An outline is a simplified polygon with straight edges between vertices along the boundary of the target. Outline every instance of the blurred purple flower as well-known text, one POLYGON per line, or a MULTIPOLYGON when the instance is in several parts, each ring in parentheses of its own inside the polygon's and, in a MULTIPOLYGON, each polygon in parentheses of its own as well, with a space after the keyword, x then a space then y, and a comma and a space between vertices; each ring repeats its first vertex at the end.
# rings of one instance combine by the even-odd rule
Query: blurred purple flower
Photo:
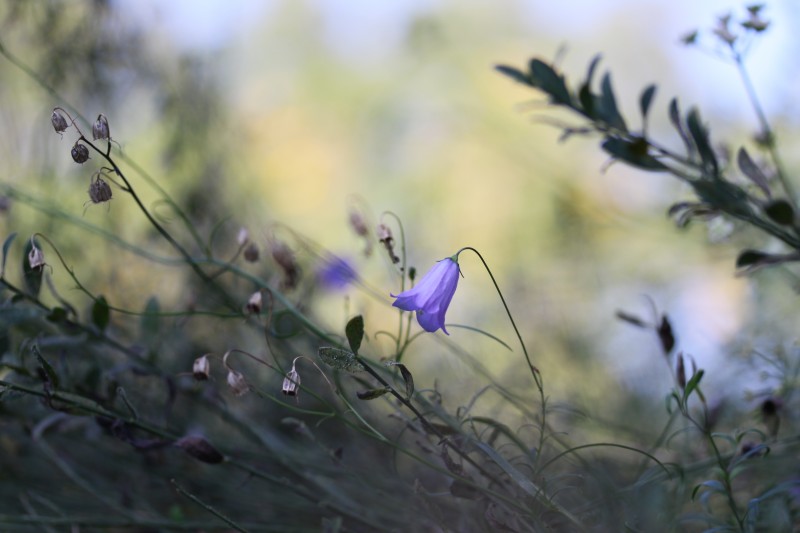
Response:
POLYGON ((460 273, 456 255, 437 262, 419 282, 415 287, 392 297, 396 298, 393 306, 408 311, 416 311, 419 324, 425 331, 434 332, 440 328, 449 335, 445 328, 445 314, 456 290, 460 273))
POLYGON ((337 256, 335 256, 325 260, 318 273, 319 280, 324 287, 331 289, 341 289, 357 279, 357 274, 350 262, 337 256))

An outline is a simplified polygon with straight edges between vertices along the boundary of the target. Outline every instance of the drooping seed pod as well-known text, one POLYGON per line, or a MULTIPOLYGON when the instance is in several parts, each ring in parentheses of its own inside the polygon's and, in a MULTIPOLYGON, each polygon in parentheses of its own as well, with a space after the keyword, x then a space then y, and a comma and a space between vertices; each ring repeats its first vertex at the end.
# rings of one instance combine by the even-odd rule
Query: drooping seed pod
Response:
POLYGON ((94 123, 92 127, 92 134, 94 140, 110 140, 110 134, 108 122, 104 114, 100 114, 94 123))
POLYGON ((377 228, 377 233, 379 241, 383 244, 393 264, 396 264, 400 262, 400 258, 394 253, 394 241, 391 230, 384 224, 380 224, 377 228))
POLYGON ((207 354, 198 358, 194 360, 193 366, 192 373, 195 380, 200 381, 204 381, 208 380, 210 373, 210 363, 207 354))
POLYGON ((203 462, 211 464, 217 464, 224 461, 224 456, 203 437, 188 435, 177 440, 174 444, 185 451, 190 456, 203 462))
POLYGON ((259 261, 259 250, 257 246, 253 243, 249 243, 243 252, 243 256, 246 261, 253 263, 259 261))
POLYGON ((250 297, 246 306, 246 312, 254 314, 260 314, 262 307, 262 296, 260 291, 255 291, 250 297))
POLYGON ((246 381, 244 377, 240 372, 233 370, 229 370, 227 377, 227 382, 233 391, 236 396, 240 396, 244 394, 249 391, 249 386, 246 381))
POLYGON ((98 176, 90 183, 89 196, 91 201, 95 204, 102 203, 108 201, 112 198, 112 191, 108 183, 98 176))
POLYGON ((300 376, 296 370, 294 363, 292 368, 286 375, 283 381, 282 386, 282 390, 283 394, 290 396, 298 396, 299 388, 301 380, 300 376))
POLYGON ((29 265, 31 269, 40 269, 46 265, 44 257, 42 250, 38 248, 32 239, 31 242, 31 249, 28 255, 28 259, 29 265))
POLYGON ((89 152, 88 148, 84 145, 78 142, 76 142, 71 151, 71 155, 73 159, 76 163, 81 164, 85 163, 89 158, 89 152))
POLYGON ((54 110, 51 117, 51 122, 54 128, 57 133, 61 134, 68 128, 68 124, 66 119, 58 110, 54 110))

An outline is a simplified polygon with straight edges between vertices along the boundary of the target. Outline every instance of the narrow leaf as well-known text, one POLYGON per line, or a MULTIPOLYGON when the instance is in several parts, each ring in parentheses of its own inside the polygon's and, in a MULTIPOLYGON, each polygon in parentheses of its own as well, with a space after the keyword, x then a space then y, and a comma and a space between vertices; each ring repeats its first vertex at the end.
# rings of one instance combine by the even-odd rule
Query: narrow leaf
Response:
POLYGON ((718 173, 718 162, 710 143, 709 134, 705 126, 702 124, 699 112, 696 108, 692 108, 689 112, 686 120, 688 131, 701 158, 703 164, 712 175, 716 176, 718 173))
POLYGON ((564 77, 560 75, 549 65, 538 59, 533 58, 529 64, 529 75, 533 84, 551 96, 552 103, 571 105, 571 97, 565 83, 564 77))
POLYGON ((764 207, 764 211, 770 219, 779 224, 789 226, 794 224, 795 220, 795 215, 794 210, 790 203, 785 200, 780 199, 769 203, 764 207))
POLYGON ((698 386, 704 374, 704 369, 699 369, 690 379, 685 388, 684 393, 684 402, 688 399, 690 395, 698 386))
POLYGON ((744 147, 741 147, 738 152, 737 157, 737 162, 741 171, 762 190, 767 198, 771 198, 768 181, 767 177, 759 167, 754 162, 744 147))
POLYGON ((669 108, 669 119, 678 132, 686 148, 687 152, 690 156, 695 152, 695 148, 682 124, 678 100, 674 98, 670 101, 669 108))
POLYGON ((359 391, 356 393, 358 398, 362 400, 372 400, 381 397, 392 390, 388 387, 382 387, 375 389, 370 389, 363 391, 359 391))
POLYGON ((320 347, 318 351, 319 357, 329 366, 336 369, 354 373, 364 371, 363 365, 357 360, 356 355, 349 351, 332 347, 320 347))
POLYGON ((640 109, 643 119, 646 120, 655 94, 657 89, 656 84, 650 84, 642 93, 640 99, 640 109))
POLYGON ((648 327, 646 323, 639 317, 620 310, 616 311, 616 317, 621 320, 638 327, 643 328, 648 327))
POLYGON ((364 323, 363 316, 359 315, 349 320, 346 326, 345 332, 351 349, 354 354, 357 354, 360 348, 364 335, 364 323))
POLYGON ((395 366, 399 368, 402 377, 405 383, 406 391, 406 399, 410 400, 414 392, 415 388, 413 377, 410 372, 404 364, 391 361, 386 363, 386 366, 395 366))
POLYGON ((598 116, 611 127, 627 133, 627 127, 624 120, 617 107, 616 100, 612 86, 610 73, 606 73, 603 77, 601 83, 601 93, 599 101, 599 107, 597 111, 598 116))
POLYGON ((669 169, 658 160, 649 154, 647 142, 642 139, 638 139, 633 142, 615 137, 609 137, 602 143, 601 147, 615 159, 622 161, 642 170, 653 171, 665 171, 669 169))
POLYGON ((4 242, 2 249, 2 263, 0 267, 0 277, 5 277, 5 269, 7 258, 8 251, 11 245, 17 234, 18 233, 14 232, 9 235, 4 242))
POLYGON ((530 79, 528 75, 516 68, 503 65, 496 65, 495 68, 497 71, 513 79, 518 82, 529 86, 533 86, 530 79))
POLYGON ((765 253, 755 250, 746 250, 741 252, 736 261, 736 268, 741 268, 750 266, 761 262, 765 259, 769 257, 769 255, 765 253))
POLYGON ((59 379, 57 374, 52 366, 40 352, 37 346, 33 345, 31 349, 34 353, 44 374, 46 380, 51 385, 53 389, 57 389, 59 385, 59 379))
POLYGON ((110 310, 107 302, 104 296, 99 296, 95 301, 92 308, 92 322, 101 332, 105 330, 108 325, 110 318, 110 310))

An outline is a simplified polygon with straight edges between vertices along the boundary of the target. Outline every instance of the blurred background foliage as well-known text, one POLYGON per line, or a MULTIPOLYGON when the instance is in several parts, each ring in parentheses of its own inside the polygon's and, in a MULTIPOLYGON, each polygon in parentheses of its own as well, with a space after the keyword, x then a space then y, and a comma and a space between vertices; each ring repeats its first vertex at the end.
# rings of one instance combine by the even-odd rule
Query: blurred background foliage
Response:
MULTIPOLYGON (((679 35, 736 6, 722 4, 691 9, 693 2, 575 2, 573 19, 542 2, 389 2, 384 10, 344 5, 344 2, 267 2, 261 10, 243 3, 224 8, 241 12, 224 38, 197 45, 186 40, 195 18, 151 3, 98 1, 7 1, 0 4, 0 41, 7 54, 0 64, 2 192, 11 199, 0 216, 3 235, 19 232, 12 257, 20 257, 24 241, 34 231, 50 238, 93 294, 104 294, 112 306, 141 311, 155 295, 162 310, 185 310, 193 305, 199 289, 189 270, 146 260, 115 241, 114 235, 157 256, 174 255, 124 196, 117 193, 109 205, 86 205, 91 163, 75 166, 68 155, 73 139, 55 135, 48 120, 54 106, 107 116, 124 155, 123 166, 142 169, 190 215, 195 228, 220 257, 232 256, 239 227, 246 227, 262 249, 262 262, 244 267, 277 283, 280 277, 266 252, 270 239, 292 243, 307 277, 314 277, 323 250, 351 260, 368 291, 353 285, 338 291, 312 284, 291 296, 323 325, 339 333, 352 313, 366 316, 370 352, 378 358, 391 350, 374 332, 392 327, 396 320, 387 295, 400 289, 393 270, 378 249, 366 258, 363 243, 346 223, 354 206, 367 212, 373 224, 387 209, 403 219, 410 263, 421 272, 465 245, 483 252, 505 292, 537 366, 543 375, 562 430, 587 441, 613 437, 645 442, 660 426, 641 423, 665 415, 662 400, 672 385, 656 339, 614 318, 619 308, 648 316, 648 298, 671 317, 680 348, 707 369, 707 394, 748 414, 757 404, 745 392, 766 389, 776 384, 758 375, 762 368, 752 362, 752 348, 792 350, 797 279, 789 268, 734 278, 734 261, 740 249, 764 242, 760 235, 696 223, 682 231, 666 216, 667 207, 691 194, 676 182, 618 165, 606 166, 595 139, 558 140, 558 129, 540 123, 572 117, 547 110, 542 99, 493 72, 496 62, 523 62, 531 55, 558 58, 563 69, 577 79, 597 51, 604 55, 602 65, 613 73, 623 111, 634 119, 632 104, 643 86, 654 81, 659 87, 650 126, 653 136, 675 147, 680 143, 667 125, 666 104, 673 95, 687 104, 700 104, 716 142, 749 143, 755 125, 742 89, 718 59, 679 46, 679 35)), ((140 317, 112 312, 112 326, 119 336, 138 337, 138 348, 157 353, 158 363, 173 376, 190 368, 193 359, 208 350, 220 353, 233 347, 258 353, 264 350, 262 335, 239 321, 201 317, 165 321, 150 330, 140 317)), ((436 387, 450 410, 466 404, 486 384, 472 362, 446 347, 439 336, 421 337, 405 362, 413 368, 418 390, 436 387)), ((514 338, 488 277, 471 257, 461 264, 464 277, 448 314, 448 323, 476 326, 511 343, 514 338)), ((470 346, 472 356, 493 378, 514 391, 531 386, 520 369, 521 355, 467 329, 452 329, 446 342, 470 346)), ((758 75, 783 146, 792 146, 797 104, 758 75)), ((770 49, 753 51, 757 73, 776 71, 789 85, 798 78, 795 66, 770 49)), ((180 239, 191 238, 140 175, 133 177, 145 202, 180 239)), ((82 311, 92 306, 50 254, 57 290, 82 311)), ((498 395, 481 396, 481 410, 516 427, 498 395)), ((239 400, 272 424, 281 418, 255 396, 239 400)), ((797 9, 778 10, 776 39, 797 22, 797 9)), ((244 303, 252 290, 242 282, 230 289, 244 303)), ((137 483, 138 479, 113 480, 113 472, 93 472, 110 483, 137 483)), ((241 480, 212 479, 235 492, 241 480)), ((789 171, 796 169, 797 155, 784 149, 789 171)), ((20 445, 12 439, 1 439, 6 453, 20 445)), ((152 398, 171 393, 156 386, 152 398)))

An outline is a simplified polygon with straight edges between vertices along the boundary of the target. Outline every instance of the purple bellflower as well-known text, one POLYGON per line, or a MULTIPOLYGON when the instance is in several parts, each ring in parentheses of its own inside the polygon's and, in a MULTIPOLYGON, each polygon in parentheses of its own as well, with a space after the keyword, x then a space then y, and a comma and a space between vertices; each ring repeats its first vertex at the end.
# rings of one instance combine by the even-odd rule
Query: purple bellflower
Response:
POLYGON ((406 311, 416 311, 419 324, 425 331, 434 332, 440 328, 449 335, 445 328, 445 314, 456 290, 460 272, 456 254, 437 262, 422 278, 416 286, 397 295, 390 295, 396 299, 393 306, 406 311))

